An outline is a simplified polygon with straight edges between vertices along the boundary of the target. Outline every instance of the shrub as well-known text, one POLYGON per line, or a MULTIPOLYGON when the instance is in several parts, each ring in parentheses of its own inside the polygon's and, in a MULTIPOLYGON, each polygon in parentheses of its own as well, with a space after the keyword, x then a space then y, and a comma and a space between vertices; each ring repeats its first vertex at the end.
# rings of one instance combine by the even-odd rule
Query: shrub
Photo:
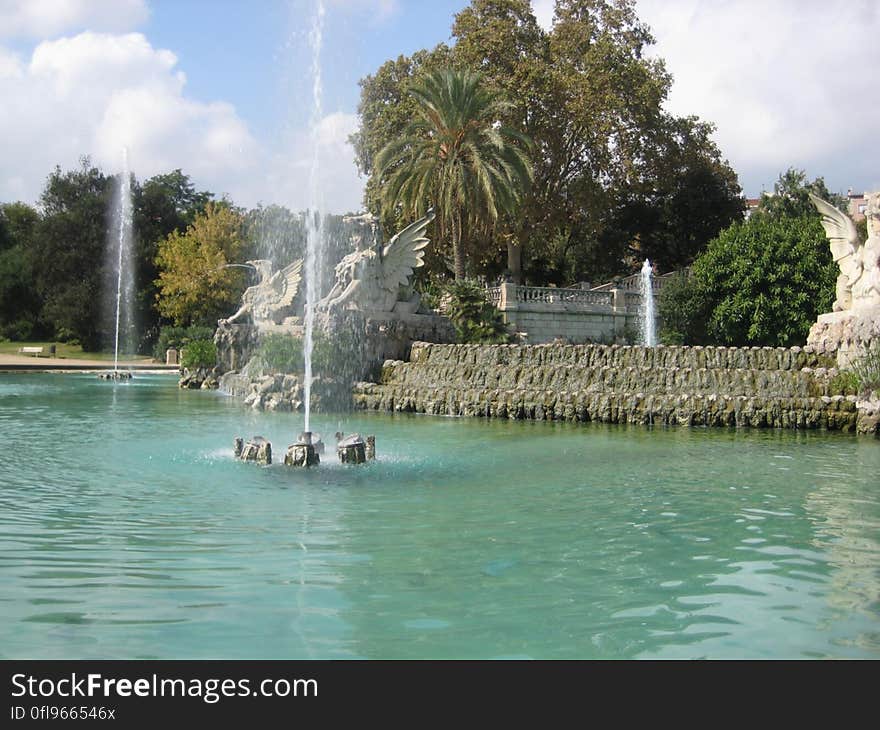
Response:
POLYGON ((283 334, 268 334, 263 336, 255 354, 263 364, 263 369, 270 372, 283 373, 301 373, 304 368, 303 341, 299 338, 283 334))
POLYGON ((705 325, 711 314, 708 301, 691 279, 689 271, 685 270, 677 273, 666 282, 658 295, 658 309, 662 323, 659 340, 665 345, 694 345, 703 344, 706 340, 705 325))
POLYGON ((449 300, 447 313, 455 328, 461 343, 507 343, 512 340, 500 312, 486 299, 485 290, 478 282, 463 280, 451 283, 446 290, 449 300))
MULTIPOLYGON (((705 301, 708 318, 706 324, 707 340, 714 344, 732 345, 789 346, 803 343, 818 313, 830 311, 838 271, 817 214, 794 217, 755 216, 747 221, 735 224, 721 233, 694 262, 690 282, 694 289, 691 300, 693 317, 692 324, 699 324, 698 312, 705 301)), ((696 340, 700 334, 693 329, 689 336, 696 340)))
POLYGON ((858 394, 860 387, 860 381, 858 376, 854 372, 847 370, 843 370, 833 377, 829 383, 829 392, 833 394, 847 395, 854 394, 858 394))
POLYGON ((204 368, 212 368, 216 366, 217 362, 217 352, 216 347, 212 339, 200 339, 191 341, 187 344, 183 351, 181 359, 181 363, 184 367, 189 369, 204 368))
POLYGON ((200 326, 180 327, 167 326, 162 328, 153 350, 153 358, 164 362, 166 350, 172 347, 181 350, 190 343, 197 340, 212 340, 214 332, 212 328, 200 326))
POLYGON ((880 342, 876 342, 870 347, 865 355, 854 360, 851 364, 849 370, 855 377, 858 381, 859 393, 866 394, 871 391, 880 390, 880 342))

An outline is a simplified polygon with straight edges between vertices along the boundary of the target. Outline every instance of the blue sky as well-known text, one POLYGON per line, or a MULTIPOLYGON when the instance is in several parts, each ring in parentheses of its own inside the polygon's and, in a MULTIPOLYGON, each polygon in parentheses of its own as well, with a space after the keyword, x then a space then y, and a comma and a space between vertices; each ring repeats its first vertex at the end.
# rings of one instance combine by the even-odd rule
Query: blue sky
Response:
MULTIPOLYGON (((314 130, 308 126, 312 114, 309 35, 317 0, 0 0, 0 139, 7 141, 0 162, 0 201, 35 201, 55 164, 68 169, 85 153, 109 172, 119 170, 122 146, 128 147, 132 168, 140 179, 180 167, 202 188, 230 195, 238 204, 281 203, 297 209, 308 205, 308 172, 314 146, 319 150, 324 207, 337 213, 358 208, 362 189, 346 139, 357 124, 358 80, 388 59, 449 40, 453 15, 468 3, 461 0, 324 0, 322 118, 314 130)), ((637 13, 652 27, 658 43, 652 52, 663 58, 676 79, 666 107, 675 114, 694 114, 717 125, 716 142, 739 175, 746 196, 755 196, 789 166, 805 169, 810 178, 822 174, 833 191, 880 189, 880 156, 876 142, 880 111, 873 94, 873 76, 880 63, 880 3, 870 0, 637 0, 637 13)), ((531 0, 537 19, 547 28, 552 24, 553 0, 531 0)))

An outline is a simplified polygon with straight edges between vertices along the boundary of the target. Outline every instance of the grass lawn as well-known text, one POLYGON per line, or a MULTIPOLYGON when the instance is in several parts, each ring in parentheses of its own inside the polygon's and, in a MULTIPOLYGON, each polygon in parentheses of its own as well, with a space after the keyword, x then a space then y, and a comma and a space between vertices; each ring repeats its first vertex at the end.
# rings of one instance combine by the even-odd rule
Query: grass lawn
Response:
MULTIPOLYGON (((56 359, 80 359, 100 361, 111 361, 115 358, 113 352, 84 352, 80 346, 64 343, 21 341, 0 341, 0 354, 10 354, 15 355, 24 354, 17 351, 22 347, 43 347, 43 352, 39 357, 48 359, 51 344, 56 344, 56 359)), ((120 354, 120 360, 133 361, 152 362, 152 358, 139 355, 128 355, 120 354)))

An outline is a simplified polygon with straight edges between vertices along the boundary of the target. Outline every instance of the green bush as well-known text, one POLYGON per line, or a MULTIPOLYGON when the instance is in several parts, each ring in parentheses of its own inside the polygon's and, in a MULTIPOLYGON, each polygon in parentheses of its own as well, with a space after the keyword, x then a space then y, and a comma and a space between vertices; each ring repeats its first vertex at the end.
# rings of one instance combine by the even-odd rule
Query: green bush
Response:
POLYGON ((510 342, 512 338, 506 327, 501 314, 486 298, 485 289, 475 281, 464 280, 451 283, 446 289, 449 300, 447 314, 455 327, 460 343, 484 343, 493 344, 510 342))
POLYGON ((685 343, 742 346, 790 346, 804 343, 810 327, 820 313, 830 311, 838 272, 817 215, 787 216, 754 215, 747 221, 735 224, 721 233, 695 261, 685 290, 673 288, 661 306, 661 315, 669 316, 668 331, 678 333, 685 343))
POLYGON ((858 382, 858 392, 862 394, 866 394, 871 391, 876 391, 880 390, 880 343, 875 343, 864 356, 858 358, 853 361, 850 366, 849 371, 854 375, 858 382))
POLYGON ((662 323, 659 335, 660 341, 666 345, 698 345, 706 342, 706 331, 705 326, 711 313, 708 302, 703 294, 691 279, 689 271, 682 271, 669 278, 659 293, 657 304, 662 323))
POLYGON ((164 362, 167 349, 173 347, 179 350, 185 348, 188 344, 197 340, 212 340, 214 332, 212 328, 201 326, 181 327, 167 326, 162 328, 153 351, 154 359, 164 362))
POLYGON ((269 372, 282 373, 301 373, 304 368, 303 341, 299 338, 283 334, 268 334, 263 336, 255 354, 263 364, 263 369, 269 372))
POLYGON ((854 394, 858 394, 860 390, 860 381, 858 376, 852 371, 845 370, 840 372, 832 378, 829 384, 829 392, 833 394, 847 395, 854 394))
POLYGON ((217 352, 216 347, 212 339, 197 339, 189 342, 183 350, 181 361, 182 366, 189 369, 204 368, 212 368, 216 366, 217 362, 217 352))

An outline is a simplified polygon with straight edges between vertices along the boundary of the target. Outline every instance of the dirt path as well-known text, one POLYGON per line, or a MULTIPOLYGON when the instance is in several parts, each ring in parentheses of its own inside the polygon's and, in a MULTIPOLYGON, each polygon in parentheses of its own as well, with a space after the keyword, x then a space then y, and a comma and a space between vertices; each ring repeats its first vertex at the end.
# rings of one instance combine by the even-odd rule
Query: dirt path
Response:
MULTIPOLYGON (((113 360, 94 360, 71 358, 36 357, 26 355, 0 354, 0 371, 44 371, 73 370, 112 370, 114 366, 113 360)), ((178 372, 178 366, 161 363, 149 360, 139 360, 135 361, 119 361, 119 369, 146 370, 168 372, 178 372)))

